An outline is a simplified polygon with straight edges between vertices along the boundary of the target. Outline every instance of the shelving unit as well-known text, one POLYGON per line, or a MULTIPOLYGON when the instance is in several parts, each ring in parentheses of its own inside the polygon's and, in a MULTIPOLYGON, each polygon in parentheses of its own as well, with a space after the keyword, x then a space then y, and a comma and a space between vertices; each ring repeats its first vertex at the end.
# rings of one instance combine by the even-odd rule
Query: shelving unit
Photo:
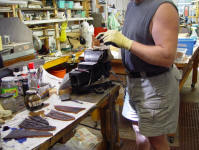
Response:
MULTIPOLYGON (((52 0, 52 3, 53 5, 51 9, 49 6, 46 6, 46 0, 42 0, 43 6, 43 8, 23 8, 17 7, 17 1, 14 1, 13 5, 12 3, 11 5, 10 0, 6 1, 7 0, 3 0, 9 3, 10 5, 9 9, 0 9, 0 13, 4 13, 5 15, 5 17, 19 17, 23 23, 27 25, 28 27, 34 31, 43 31, 43 36, 39 37, 42 40, 44 40, 44 42, 47 48, 49 48, 49 41, 48 43, 49 37, 48 33, 49 29, 52 29, 55 34, 56 45, 56 49, 59 50, 60 50, 60 44, 59 37, 60 37, 59 33, 60 23, 67 22, 73 22, 77 24, 85 20, 90 21, 94 19, 90 17, 89 16, 89 12, 91 9, 91 3, 90 5, 91 0, 72 0, 75 2, 80 2, 80 6, 81 4, 82 8, 70 8, 72 9, 67 8, 61 9, 63 8, 58 8, 57 4, 57 0, 52 0), (58 17, 58 13, 61 12, 67 11, 68 10, 72 11, 70 12, 77 11, 84 11, 86 12, 86 16, 84 17, 73 17, 65 19, 61 19, 58 17), (27 16, 25 18, 24 14, 36 14, 43 13, 44 17, 47 13, 48 12, 50 12, 51 16, 52 15, 50 19, 34 20, 25 20, 27 16)), ((21 4, 26 4, 24 3, 18 3, 21 4)), ((0 4, 1 6, 1 1, 0 4)), ((31 19, 33 18, 28 18, 31 19)))
MULTIPOLYGON (((0 8, 0 12, 2 15, 3 13, 5 17, 16 17, 17 16, 16 13, 16 6, 14 5, 8 5, 10 6, 2 7, 0 8)), ((0 2, 0 6, 3 6, 1 4, 0 2)))

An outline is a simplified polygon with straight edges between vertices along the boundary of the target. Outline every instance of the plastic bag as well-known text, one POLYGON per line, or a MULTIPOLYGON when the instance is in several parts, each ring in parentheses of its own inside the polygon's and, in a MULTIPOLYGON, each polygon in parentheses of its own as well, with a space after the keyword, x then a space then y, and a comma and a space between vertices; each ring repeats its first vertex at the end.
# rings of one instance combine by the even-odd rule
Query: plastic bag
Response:
POLYGON ((111 13, 108 18, 108 29, 111 30, 119 30, 120 29, 120 25, 115 16, 113 13, 111 13))
POLYGON ((84 21, 81 25, 81 35, 86 41, 86 46, 87 48, 91 48, 92 46, 92 37, 94 34, 94 29, 93 25, 89 25, 88 22, 84 21))

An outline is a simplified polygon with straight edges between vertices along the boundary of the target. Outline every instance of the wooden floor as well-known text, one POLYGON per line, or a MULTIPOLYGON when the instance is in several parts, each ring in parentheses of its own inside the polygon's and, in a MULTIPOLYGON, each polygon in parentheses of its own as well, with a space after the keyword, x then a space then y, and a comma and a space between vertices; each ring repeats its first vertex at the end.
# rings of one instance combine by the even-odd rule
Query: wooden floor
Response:
MULTIPOLYGON (((181 103, 180 109, 179 124, 179 136, 180 146, 178 147, 171 147, 171 150, 199 150, 199 103, 181 103)), ((122 139, 122 143, 121 150, 136 150, 136 146, 135 141, 128 140, 126 139, 122 139)))

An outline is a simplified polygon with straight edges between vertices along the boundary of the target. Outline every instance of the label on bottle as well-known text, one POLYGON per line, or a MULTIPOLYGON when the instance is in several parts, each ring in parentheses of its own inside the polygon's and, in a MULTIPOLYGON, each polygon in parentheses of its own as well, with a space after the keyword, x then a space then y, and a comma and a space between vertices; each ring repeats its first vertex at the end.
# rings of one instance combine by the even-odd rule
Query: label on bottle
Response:
POLYGON ((16 87, 12 87, 14 88, 2 88, 1 91, 2 94, 9 93, 15 94, 13 96, 13 97, 17 97, 18 95, 18 88, 16 87))

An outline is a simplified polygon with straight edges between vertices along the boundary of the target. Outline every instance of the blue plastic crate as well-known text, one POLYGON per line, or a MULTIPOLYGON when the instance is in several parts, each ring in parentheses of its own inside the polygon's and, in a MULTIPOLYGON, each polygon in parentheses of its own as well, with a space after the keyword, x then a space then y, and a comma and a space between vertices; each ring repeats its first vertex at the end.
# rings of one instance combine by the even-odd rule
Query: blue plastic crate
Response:
POLYGON ((197 40, 188 38, 184 38, 182 39, 178 39, 178 48, 186 48, 187 49, 186 54, 187 55, 192 55, 193 51, 193 48, 196 42, 196 41, 197 40))

